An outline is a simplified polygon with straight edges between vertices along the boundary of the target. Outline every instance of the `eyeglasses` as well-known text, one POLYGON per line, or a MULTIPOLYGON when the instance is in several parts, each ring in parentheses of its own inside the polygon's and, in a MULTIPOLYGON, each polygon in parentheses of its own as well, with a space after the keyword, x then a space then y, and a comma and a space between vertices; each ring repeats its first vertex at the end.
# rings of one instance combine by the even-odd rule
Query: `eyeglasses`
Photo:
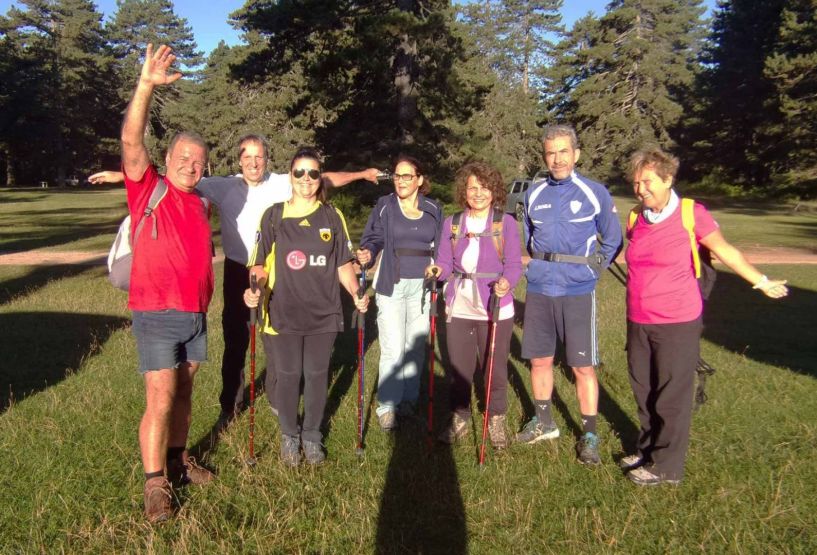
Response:
POLYGON ((307 170, 307 169, 300 168, 292 170, 292 175, 297 179, 301 179, 306 173, 310 179, 315 180, 319 179, 321 175, 320 171, 315 169, 311 169, 307 170))
POLYGON ((400 181, 404 183, 408 183, 412 181, 412 179, 418 176, 415 174, 393 174, 392 178, 393 178, 394 181, 400 181))

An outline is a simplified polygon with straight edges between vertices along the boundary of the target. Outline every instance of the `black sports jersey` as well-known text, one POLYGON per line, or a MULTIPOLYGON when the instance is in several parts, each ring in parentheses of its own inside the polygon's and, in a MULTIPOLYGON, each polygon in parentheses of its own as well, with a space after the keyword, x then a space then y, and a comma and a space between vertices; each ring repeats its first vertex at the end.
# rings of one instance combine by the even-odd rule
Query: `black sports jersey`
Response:
POLYGON ((353 259, 352 248, 343 216, 336 208, 318 203, 312 213, 301 217, 289 217, 287 203, 283 203, 283 207, 267 209, 262 217, 253 260, 256 265, 264 265, 269 275, 266 303, 265 332, 308 335, 343 331, 343 317, 337 268, 353 259), (275 210, 284 210, 276 230, 273 222, 275 210))

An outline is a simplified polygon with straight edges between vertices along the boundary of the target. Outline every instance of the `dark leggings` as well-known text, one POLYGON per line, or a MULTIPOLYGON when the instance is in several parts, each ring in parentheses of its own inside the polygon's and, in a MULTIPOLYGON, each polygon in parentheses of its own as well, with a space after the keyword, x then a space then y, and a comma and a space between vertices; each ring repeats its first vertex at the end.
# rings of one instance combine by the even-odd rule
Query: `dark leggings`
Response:
POLYGON ((328 367, 332 349, 337 332, 305 336, 285 334, 271 335, 264 341, 265 347, 270 349, 266 354, 268 359, 272 359, 276 371, 277 381, 275 392, 279 423, 282 434, 292 436, 298 436, 298 412, 300 396, 300 381, 304 377, 304 416, 301 436, 304 441, 321 442, 322 438, 320 430, 328 393, 328 367))
MULTIPOLYGON (((487 385, 490 326, 488 321, 453 318, 446 325, 446 341, 451 368, 449 373, 451 409, 466 420, 470 415, 471 386, 475 372, 478 368, 483 371, 484 381, 487 385)), ((507 413, 507 365, 510 343, 513 327, 513 318, 498 321, 496 334, 489 415, 501 415, 507 413)))
POLYGON ((653 469, 667 478, 679 480, 683 477, 691 420, 696 365, 699 357, 702 322, 700 318, 687 323, 647 325, 627 321, 627 352, 630 380, 638 408, 638 416, 641 427, 638 449, 645 458, 652 461, 653 469))
POLYGON ((235 408, 239 408, 243 405, 244 397, 244 367, 246 354, 249 342, 249 310, 246 306, 243 299, 243 293, 249 286, 248 270, 245 265, 226 258, 224 262, 223 296, 224 304, 222 316, 222 327, 225 344, 221 367, 222 383, 222 390, 219 398, 222 411, 226 413, 232 413, 235 408))

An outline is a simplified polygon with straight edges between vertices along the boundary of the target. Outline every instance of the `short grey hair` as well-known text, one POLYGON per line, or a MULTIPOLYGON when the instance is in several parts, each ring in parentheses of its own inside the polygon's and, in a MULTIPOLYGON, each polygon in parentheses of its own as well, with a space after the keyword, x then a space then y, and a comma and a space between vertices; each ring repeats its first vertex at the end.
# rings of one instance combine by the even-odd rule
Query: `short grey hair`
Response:
POLYGON ((546 140, 552 140, 558 137, 564 137, 566 136, 570 138, 571 146, 574 150, 579 148, 577 135, 573 126, 566 124, 550 124, 545 126, 542 141, 543 145, 546 140))
POLYGON ((178 142, 183 140, 194 144, 204 149, 205 155, 205 163, 209 158, 209 148, 202 136, 197 133, 189 131, 180 131, 172 138, 168 147, 167 154, 170 155, 173 151, 178 142))

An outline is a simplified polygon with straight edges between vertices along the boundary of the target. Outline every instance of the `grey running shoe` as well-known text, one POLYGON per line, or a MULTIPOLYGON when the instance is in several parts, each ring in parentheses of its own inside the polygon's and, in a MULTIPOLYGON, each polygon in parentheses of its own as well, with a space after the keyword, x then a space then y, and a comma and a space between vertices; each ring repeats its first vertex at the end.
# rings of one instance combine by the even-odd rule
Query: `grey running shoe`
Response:
POLYGON ((311 465, 320 465, 325 461, 326 457, 324 453, 322 444, 319 442, 315 442, 304 440, 303 443, 303 448, 306 462, 311 465))
POLYGON ((505 423, 506 419, 505 415, 494 415, 489 417, 488 430, 489 435, 492 446, 497 450, 502 450, 508 447, 508 441, 505 423))
POLYGON ((643 466, 631 470, 627 473, 627 477, 634 483, 641 486, 649 486, 658 485, 664 483, 672 485, 676 485, 680 483, 680 480, 667 478, 662 475, 656 474, 651 470, 643 466))
POLYGON ((620 469, 626 470, 630 470, 643 465, 644 461, 641 455, 637 454, 634 454, 623 457, 619 462, 620 469))
POLYGON ((547 426, 540 422, 536 416, 533 416, 523 428, 521 432, 516 435, 516 441, 523 443, 532 444, 540 441, 554 439, 558 438, 560 434, 558 427, 553 423, 547 426))
POLYGON ((172 497, 170 484, 164 476, 147 479, 144 486, 144 509, 145 515, 150 523, 159 523, 168 520, 173 514, 171 502, 172 497))
POLYGON ((598 450, 599 439, 597 435, 591 432, 586 432, 579 440, 576 447, 579 461, 584 464, 589 465, 597 465, 601 462, 598 450))
POLYGON ((382 430, 389 432, 394 430, 397 426, 396 415, 394 411, 390 410, 377 416, 378 417, 378 422, 382 430))
POLYGON ((451 444, 455 443, 459 439, 468 434, 468 421, 463 418, 457 413, 453 413, 450 422, 443 432, 438 435, 438 440, 444 443, 451 444))
POLYGON ((281 446, 280 457, 282 462, 287 465, 293 467, 297 466, 301 463, 300 440, 298 436, 292 436, 281 434, 281 446))

